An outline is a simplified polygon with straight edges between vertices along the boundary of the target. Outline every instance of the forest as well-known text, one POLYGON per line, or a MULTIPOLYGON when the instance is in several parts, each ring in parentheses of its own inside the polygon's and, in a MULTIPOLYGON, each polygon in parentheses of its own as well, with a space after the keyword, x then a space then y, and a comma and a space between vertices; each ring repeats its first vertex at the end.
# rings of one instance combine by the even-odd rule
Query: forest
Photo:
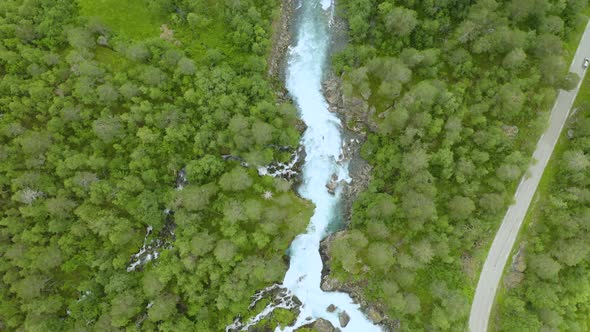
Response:
POLYGON ((561 138, 560 149, 554 154, 544 189, 538 193, 538 200, 529 213, 530 217, 528 227, 521 236, 521 242, 515 249, 514 261, 506 269, 504 276, 504 288, 498 297, 494 329, 500 331, 537 330, 585 331, 590 329, 590 276, 590 249, 587 244, 590 239, 590 150, 590 85, 585 81, 577 101, 573 117, 561 138))
MULTIPOLYGON (((349 46, 332 57, 333 70, 341 77, 345 108, 362 115, 348 127, 363 127, 368 136, 360 154, 373 166, 371 182, 354 204, 351 225, 331 244, 329 261, 332 276, 348 285, 355 285, 402 330, 466 330, 470 305, 481 266, 519 180, 528 166, 533 149, 546 123, 558 89, 572 89, 580 79, 566 71, 573 54, 563 43, 576 37, 588 20, 581 14, 587 4, 585 0, 458 0, 440 1, 388 0, 340 0, 336 11, 348 24, 349 46)), ((581 138, 588 123, 580 121, 578 146, 567 154, 559 198, 551 199, 556 216, 539 228, 541 238, 532 237, 526 251, 536 253, 530 268, 541 275, 525 276, 525 287, 518 288, 502 310, 502 316, 517 318, 505 320, 506 331, 523 331, 529 316, 534 330, 544 321, 547 326, 577 329, 566 320, 586 298, 579 292, 569 298, 560 298, 562 287, 544 288, 538 284, 556 283, 561 276, 560 267, 570 270, 567 288, 579 290, 587 286, 587 278, 583 277, 587 256, 582 244, 587 197, 587 138, 581 138), (556 224, 572 225, 558 241, 558 247, 544 245, 554 240, 556 224), (566 213, 562 207, 577 206, 566 213)), ((574 317, 587 317, 587 307, 580 307, 574 317)))
POLYGON ((294 236, 304 230, 313 208, 291 191, 292 183, 284 179, 258 175, 256 167, 290 160, 299 143, 300 125, 294 106, 276 97, 277 86, 267 77, 266 58, 279 1, 255 0, 228 1, 194 0, 73 1, 69 0, 5 0, 0 2, 0 227, 0 330, 41 331, 157 331, 220 331, 246 310, 254 292, 282 279, 286 269, 286 251, 294 236))
MULTIPOLYGON (((259 175, 257 167, 289 162, 297 151, 302 126, 294 106, 284 98, 280 82, 268 75, 267 61, 280 0, 2 0, 0 8, 0 331, 221 331, 237 317, 249 315, 248 306, 254 292, 281 281, 287 268, 287 249, 294 237, 304 231, 314 207, 293 193, 293 180, 259 175)), ((337 0, 337 13, 348 25, 348 46, 332 58, 333 71, 341 78, 345 107, 363 117, 345 125, 367 132, 361 156, 373 166, 371 182, 354 204, 351 225, 333 241, 328 255, 332 277, 361 287, 365 297, 403 330, 466 330, 471 299, 483 260, 544 126, 558 89, 571 89, 580 78, 566 73, 572 54, 565 42, 575 39, 587 18, 582 15, 587 0, 337 0)), ((550 191, 540 197, 535 220, 524 233, 521 254, 505 278, 507 285, 495 315, 497 330, 588 330, 588 226, 590 194, 590 118, 586 101, 569 129, 573 133, 555 159, 550 191)), ((270 320, 292 319, 289 312, 278 311, 270 320)))

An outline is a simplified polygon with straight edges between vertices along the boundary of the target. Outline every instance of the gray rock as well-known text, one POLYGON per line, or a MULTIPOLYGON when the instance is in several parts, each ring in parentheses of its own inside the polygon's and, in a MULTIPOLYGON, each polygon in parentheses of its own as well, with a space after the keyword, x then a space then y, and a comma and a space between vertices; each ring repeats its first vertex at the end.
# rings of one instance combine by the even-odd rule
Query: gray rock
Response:
POLYGON ((328 321, 320 318, 313 324, 315 331, 320 332, 335 332, 336 330, 334 326, 328 321))
POLYGON ((326 310, 331 313, 335 311, 337 308, 334 304, 330 304, 327 308, 326 310))
POLYGON ((507 136, 511 138, 513 138, 517 136, 519 132, 519 128, 516 126, 504 125, 502 128, 507 136))
POLYGON ((381 323, 384 319, 383 315, 377 310, 373 307, 369 307, 367 311, 367 316, 369 319, 371 321, 376 324, 381 323))
POLYGON ((335 192, 337 187, 337 183, 333 182, 328 182, 330 183, 326 184, 326 187, 328 191, 331 195, 335 195, 335 192))
POLYGON ((109 45, 108 40, 109 39, 105 36, 102 35, 98 37, 97 42, 98 45, 105 46, 105 47, 109 45))
POLYGON ((327 188, 329 193, 333 195, 334 195, 339 183, 338 180, 338 176, 335 174, 333 174, 330 181, 326 184, 326 188, 327 188))
POLYGON ((344 311, 339 314, 339 318, 340 326, 344 328, 345 327, 347 326, 350 320, 350 316, 345 312, 347 311, 344 311))
POLYGON ((330 79, 326 81, 325 81, 323 85, 323 89, 326 99, 330 105, 335 105, 339 104, 340 100, 340 90, 338 85, 338 81, 335 79, 330 79))

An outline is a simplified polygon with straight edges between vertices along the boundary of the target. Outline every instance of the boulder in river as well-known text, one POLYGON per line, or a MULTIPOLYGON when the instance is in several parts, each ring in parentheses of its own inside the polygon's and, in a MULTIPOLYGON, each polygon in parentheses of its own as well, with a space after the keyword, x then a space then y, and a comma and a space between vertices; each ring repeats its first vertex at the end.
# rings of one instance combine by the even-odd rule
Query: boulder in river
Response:
POLYGON ((339 314, 339 318, 340 326, 344 328, 345 327, 347 326, 350 320, 350 316, 345 312, 347 311, 343 311, 339 314))
POLYGON ((335 194, 335 191, 339 184, 338 180, 338 176, 335 174, 333 174, 330 180, 326 185, 326 189, 327 188, 329 193, 333 195, 335 194))
POLYGON ((327 308, 326 310, 331 313, 335 311, 337 308, 334 304, 330 304, 327 308))

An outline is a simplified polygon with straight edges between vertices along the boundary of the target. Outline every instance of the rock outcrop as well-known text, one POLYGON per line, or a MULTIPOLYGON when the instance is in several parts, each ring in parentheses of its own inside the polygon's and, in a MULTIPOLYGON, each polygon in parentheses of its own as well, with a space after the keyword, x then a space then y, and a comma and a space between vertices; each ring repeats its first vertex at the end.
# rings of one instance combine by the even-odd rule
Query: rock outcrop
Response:
POLYGON ((272 28, 274 32, 272 39, 272 47, 268 59, 268 76, 271 78, 280 78, 280 71, 283 66, 283 64, 289 45, 291 45, 292 37, 291 29, 295 10, 295 0, 285 0, 281 1, 280 10, 280 17, 272 23, 272 28))
POLYGON ((340 329, 335 327, 328 321, 324 319, 321 318, 310 324, 305 325, 294 331, 298 331, 303 329, 304 328, 308 328, 318 332, 340 332, 340 329))

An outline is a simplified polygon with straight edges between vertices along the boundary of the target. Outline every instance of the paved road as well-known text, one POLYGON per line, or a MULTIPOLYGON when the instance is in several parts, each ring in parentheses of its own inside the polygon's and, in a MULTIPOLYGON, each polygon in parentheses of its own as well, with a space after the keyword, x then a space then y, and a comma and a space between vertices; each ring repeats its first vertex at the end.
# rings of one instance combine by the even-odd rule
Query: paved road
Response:
MULTIPOLYGON (((530 176, 523 179, 517 189, 514 199, 515 203, 510 206, 496 235, 482 269, 472 305, 469 322, 469 326, 472 332, 482 332, 486 331, 491 310, 494 303, 495 295, 506 263, 528 209, 549 159, 553 151, 580 87, 581 80, 576 89, 569 91, 560 91, 551 113, 549 126, 541 137, 534 152, 533 157, 537 162, 529 168, 528 172, 530 176)), ((585 56, 590 57, 590 21, 581 40, 569 71, 579 74, 582 79, 585 72, 582 66, 585 56)))

